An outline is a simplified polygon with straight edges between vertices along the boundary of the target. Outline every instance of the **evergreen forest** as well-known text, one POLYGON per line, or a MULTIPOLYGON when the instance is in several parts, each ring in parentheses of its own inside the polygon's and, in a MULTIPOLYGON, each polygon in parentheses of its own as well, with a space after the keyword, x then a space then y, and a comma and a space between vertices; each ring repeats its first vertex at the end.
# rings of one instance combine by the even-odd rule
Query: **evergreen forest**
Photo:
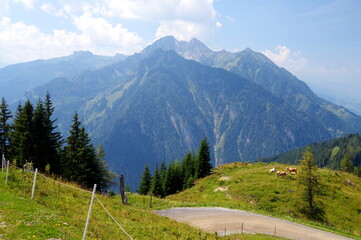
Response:
POLYGON ((177 159, 168 165, 163 161, 160 167, 156 163, 153 175, 152 175, 148 165, 145 166, 137 191, 138 193, 143 195, 152 194, 157 197, 164 197, 192 187, 196 179, 203 178, 211 174, 212 169, 209 146, 207 138, 205 138, 201 141, 197 155, 189 151, 182 160, 180 163, 177 159))
POLYGON ((54 109, 50 94, 48 92, 44 100, 39 99, 35 105, 28 100, 23 104, 19 104, 13 116, 5 99, 3 97, 0 107, 0 153, 3 159, 9 160, 14 165, 19 168, 33 169, 37 168, 40 172, 56 176, 69 181, 75 182, 86 188, 92 188, 93 184, 97 184, 98 191, 106 191, 111 185, 115 175, 108 170, 108 166, 105 161, 105 153, 101 144, 96 150, 93 145, 89 136, 86 132, 80 121, 77 113, 74 114, 68 136, 65 140, 57 130, 56 119, 52 119, 54 109))
POLYGON ((262 162, 274 162, 283 163, 298 164, 298 159, 301 159, 303 152, 308 148, 314 154, 315 160, 315 164, 319 167, 323 168, 323 167, 335 170, 340 170, 346 172, 353 173, 356 175, 361 177, 361 134, 349 134, 342 137, 326 141, 311 144, 308 146, 301 148, 285 153, 272 157, 260 159, 257 161, 262 162))

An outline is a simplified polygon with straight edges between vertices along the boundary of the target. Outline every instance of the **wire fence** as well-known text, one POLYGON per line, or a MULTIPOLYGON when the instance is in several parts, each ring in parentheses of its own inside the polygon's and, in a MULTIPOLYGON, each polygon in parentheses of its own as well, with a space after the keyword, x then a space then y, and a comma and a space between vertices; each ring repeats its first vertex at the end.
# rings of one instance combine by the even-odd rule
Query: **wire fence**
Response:
MULTIPOLYGON (((53 183, 53 192, 50 188, 46 188, 47 194, 51 194, 59 200, 61 193, 61 186, 74 190, 78 192, 82 192, 90 195, 90 202, 87 213, 87 217, 85 223, 82 240, 85 240, 87 233, 93 205, 94 199, 98 202, 101 207, 117 226, 129 239, 134 240, 131 236, 109 211, 97 196, 95 192, 96 192, 96 183, 94 186, 93 191, 86 190, 54 179, 43 174, 38 172, 38 169, 33 170, 31 167, 24 168, 20 168, 12 164, 5 159, 4 155, 2 155, 2 162, 1 169, 2 173, 5 173, 5 179, 4 183, 7 185, 13 181, 12 183, 17 185, 22 193, 28 196, 32 199, 36 198, 37 194, 42 195, 46 195, 41 188, 39 193, 36 192, 37 182, 42 181, 48 181, 53 183), (9 171, 11 168, 18 171, 21 177, 18 179, 9 176, 9 171), (31 188, 27 183, 31 182, 31 188)), ((56 203, 52 203, 54 208, 56 208, 59 201, 56 203)), ((64 190, 70 194, 69 190, 64 190)))

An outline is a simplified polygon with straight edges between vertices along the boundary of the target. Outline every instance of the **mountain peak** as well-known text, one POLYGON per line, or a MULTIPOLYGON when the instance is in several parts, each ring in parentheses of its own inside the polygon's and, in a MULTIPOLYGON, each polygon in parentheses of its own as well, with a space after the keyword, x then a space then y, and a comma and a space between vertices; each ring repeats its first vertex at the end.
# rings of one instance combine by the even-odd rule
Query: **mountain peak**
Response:
POLYGON ((79 57, 86 57, 93 56, 93 53, 89 51, 74 51, 72 55, 77 57, 81 56, 79 57))

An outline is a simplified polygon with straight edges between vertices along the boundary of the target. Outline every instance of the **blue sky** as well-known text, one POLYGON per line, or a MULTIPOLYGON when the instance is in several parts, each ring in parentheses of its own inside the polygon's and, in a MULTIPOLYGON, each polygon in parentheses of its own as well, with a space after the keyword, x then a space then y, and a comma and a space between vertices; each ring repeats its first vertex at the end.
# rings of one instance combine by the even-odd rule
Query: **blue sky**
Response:
POLYGON ((194 36, 214 50, 240 51, 247 47, 265 54, 280 66, 284 67, 312 86, 350 94, 356 96, 361 96, 358 92, 361 86, 361 0, 305 0, 301 1, 281 0, 141 0, 60 0, 56 1, 36 0, 0 0, 0 62, 7 64, 67 55, 78 50, 89 50, 95 54, 112 55, 119 53, 131 54, 140 50, 158 38, 168 35, 173 35, 180 40, 189 40, 194 36))

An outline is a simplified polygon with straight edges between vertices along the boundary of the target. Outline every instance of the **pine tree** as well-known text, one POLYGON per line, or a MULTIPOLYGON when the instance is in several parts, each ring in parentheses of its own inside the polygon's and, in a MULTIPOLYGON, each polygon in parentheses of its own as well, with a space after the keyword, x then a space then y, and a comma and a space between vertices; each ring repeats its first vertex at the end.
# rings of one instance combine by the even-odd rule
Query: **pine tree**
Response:
MULTIPOLYGON (((92 188, 95 183, 100 186, 100 191, 104 191, 108 184, 111 184, 108 181, 110 176, 112 176, 112 174, 108 172, 107 167, 108 166, 103 163, 103 159, 99 159, 99 154, 98 156, 84 127, 81 127, 81 123, 79 120, 78 115, 76 112, 73 118, 73 123, 70 130, 70 134, 66 141, 68 143, 64 148, 64 172, 63 176, 67 179, 78 183, 86 187, 92 188)), ((105 155, 100 154, 101 158, 105 155)))
POLYGON ((195 173, 196 178, 202 178, 206 176, 211 174, 212 167, 211 162, 209 146, 207 139, 208 138, 204 138, 201 142, 198 153, 196 167, 196 175, 195 173))
POLYGON ((44 126, 46 130, 47 140, 47 154, 48 158, 47 162, 51 165, 51 172, 52 172, 59 175, 62 171, 61 166, 62 165, 61 160, 60 152, 61 152, 62 145, 64 142, 60 132, 56 131, 57 127, 56 123, 57 119, 52 120, 53 111, 54 113, 54 108, 52 103, 50 94, 48 93, 47 92, 44 102, 45 113, 44 126))
POLYGON ((167 167, 164 161, 163 161, 161 165, 160 172, 161 181, 162 187, 162 196, 160 197, 165 197, 166 195, 168 186, 167 181, 167 167))
POLYGON ((34 144, 33 140, 34 132, 33 121, 34 109, 32 105, 28 99, 22 107, 19 103, 17 110, 16 115, 14 119, 14 130, 11 135, 12 149, 12 155, 16 162, 18 167, 23 167, 24 164, 28 162, 34 162, 34 144))
POLYGON ((323 216, 322 203, 316 200, 318 196, 322 195, 322 190, 321 185, 319 181, 318 169, 314 162, 314 158, 312 153, 310 151, 308 147, 303 155, 300 165, 299 183, 301 194, 300 196, 302 201, 305 203, 305 207, 301 210, 305 212, 310 218, 315 219, 321 219, 323 216))
POLYGON ((158 197, 162 197, 163 195, 163 189, 161 179, 160 171, 158 167, 158 164, 156 164, 156 166, 153 177, 152 182, 152 186, 151 190, 154 195, 154 196, 158 197))
POLYGON ((149 169, 148 165, 146 165, 143 172, 141 180, 138 187, 137 192, 142 195, 147 195, 150 191, 151 190, 152 178, 151 173, 149 169))
POLYGON ((174 194, 175 193, 182 190, 183 188, 183 177, 182 170, 181 166, 177 160, 176 160, 169 165, 167 174, 166 183, 166 195, 174 194))
POLYGON ((195 157, 191 152, 188 152, 184 158, 183 157, 181 167, 182 167, 183 183, 183 189, 186 189, 192 186, 195 179, 196 162, 195 157))
POLYGON ((5 157, 9 158, 9 152, 10 138, 12 127, 12 126, 9 122, 10 118, 12 117, 11 112, 8 108, 8 104, 6 103, 5 98, 2 98, 2 101, 0 107, 0 155, 4 154, 5 157))
POLYGON ((342 171, 348 172, 350 173, 354 171, 354 168, 352 163, 348 154, 346 153, 343 158, 342 158, 340 162, 340 166, 342 171))
POLYGON ((109 171, 109 166, 105 160, 105 156, 106 154, 103 148, 102 144, 98 146, 96 158, 97 158, 97 160, 99 172, 96 177, 96 181, 98 184, 100 191, 104 192, 107 189, 112 185, 114 180, 116 176, 114 172, 109 171))

